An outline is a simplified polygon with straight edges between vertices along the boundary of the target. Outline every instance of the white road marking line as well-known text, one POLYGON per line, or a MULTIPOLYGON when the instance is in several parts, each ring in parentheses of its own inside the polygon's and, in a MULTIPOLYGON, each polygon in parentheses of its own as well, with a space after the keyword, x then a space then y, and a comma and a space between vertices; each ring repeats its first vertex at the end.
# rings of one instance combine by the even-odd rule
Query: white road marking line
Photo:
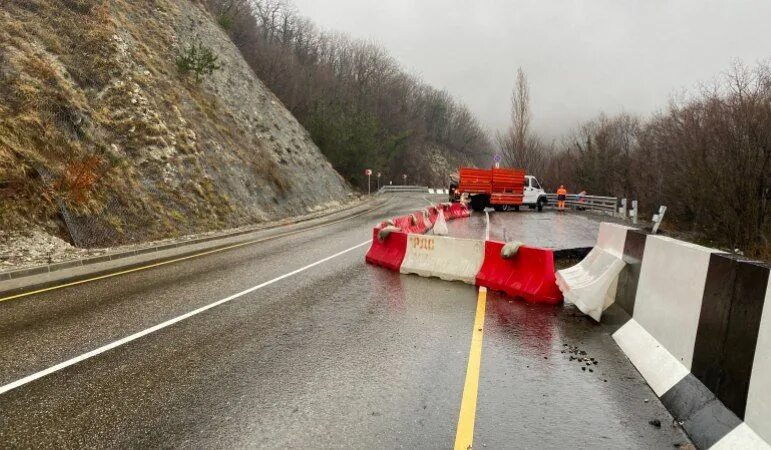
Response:
POLYGON ((486 227, 485 240, 489 240, 490 238, 490 221, 489 212, 485 210, 486 220, 486 227))
POLYGON ((13 382, 0 387, 0 395, 36 380, 123 345, 189 318, 215 307, 302 272, 371 243, 371 239, 352 247, 270 280, 220 300, 136 333, 98 348, 13 382))

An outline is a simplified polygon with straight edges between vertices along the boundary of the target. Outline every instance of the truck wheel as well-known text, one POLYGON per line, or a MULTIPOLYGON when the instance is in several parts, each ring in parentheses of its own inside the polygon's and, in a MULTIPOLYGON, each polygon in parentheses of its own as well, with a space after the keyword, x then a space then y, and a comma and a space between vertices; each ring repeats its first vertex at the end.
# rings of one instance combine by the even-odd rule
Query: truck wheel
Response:
POLYGON ((519 210, 520 212, 520 205, 514 205, 513 208, 513 210, 518 212, 519 210))
POLYGON ((538 212, 542 212, 543 210, 544 203, 541 198, 537 202, 537 210, 538 212))
POLYGON ((484 195, 476 195, 471 197, 471 206, 474 211, 478 212, 482 212, 487 206, 488 202, 488 198, 484 195))
POLYGON ((504 205, 494 205, 493 207, 496 212, 500 212, 504 211, 504 205))

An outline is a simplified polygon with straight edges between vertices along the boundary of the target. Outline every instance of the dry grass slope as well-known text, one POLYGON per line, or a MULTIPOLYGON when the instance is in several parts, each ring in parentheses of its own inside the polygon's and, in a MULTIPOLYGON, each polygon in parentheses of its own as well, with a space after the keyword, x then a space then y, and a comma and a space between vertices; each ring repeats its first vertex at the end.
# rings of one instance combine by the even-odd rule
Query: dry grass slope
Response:
POLYGON ((10 230, 39 225, 82 246, 117 244, 237 225, 304 212, 320 203, 343 199, 348 189, 294 119, 248 69, 235 48, 198 3, 185 0, 17 0, 0 2, 0 229, 10 230), (174 61, 180 48, 197 38, 220 54, 223 69, 199 85, 179 74, 174 61), (312 171, 318 184, 313 187, 304 180, 312 171))

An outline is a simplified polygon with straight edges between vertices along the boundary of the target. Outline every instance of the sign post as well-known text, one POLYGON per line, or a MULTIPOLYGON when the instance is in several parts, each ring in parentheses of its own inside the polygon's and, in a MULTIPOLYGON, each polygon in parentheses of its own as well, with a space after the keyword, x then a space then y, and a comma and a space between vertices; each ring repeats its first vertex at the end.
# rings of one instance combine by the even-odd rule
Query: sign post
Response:
POLYGON ((367 169, 365 170, 365 174, 368 178, 368 195, 371 194, 371 179, 372 171, 371 169, 367 169))

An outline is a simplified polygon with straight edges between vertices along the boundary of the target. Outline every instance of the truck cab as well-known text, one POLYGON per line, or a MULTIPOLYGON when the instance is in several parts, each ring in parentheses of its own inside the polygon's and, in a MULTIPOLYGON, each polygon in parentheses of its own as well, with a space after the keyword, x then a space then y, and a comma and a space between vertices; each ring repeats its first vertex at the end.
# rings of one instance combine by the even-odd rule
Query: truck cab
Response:
POLYGON ((530 175, 526 175, 523 190, 523 205, 527 205, 531 210, 537 208, 540 212, 547 201, 546 193, 540 185, 535 176, 530 175))

